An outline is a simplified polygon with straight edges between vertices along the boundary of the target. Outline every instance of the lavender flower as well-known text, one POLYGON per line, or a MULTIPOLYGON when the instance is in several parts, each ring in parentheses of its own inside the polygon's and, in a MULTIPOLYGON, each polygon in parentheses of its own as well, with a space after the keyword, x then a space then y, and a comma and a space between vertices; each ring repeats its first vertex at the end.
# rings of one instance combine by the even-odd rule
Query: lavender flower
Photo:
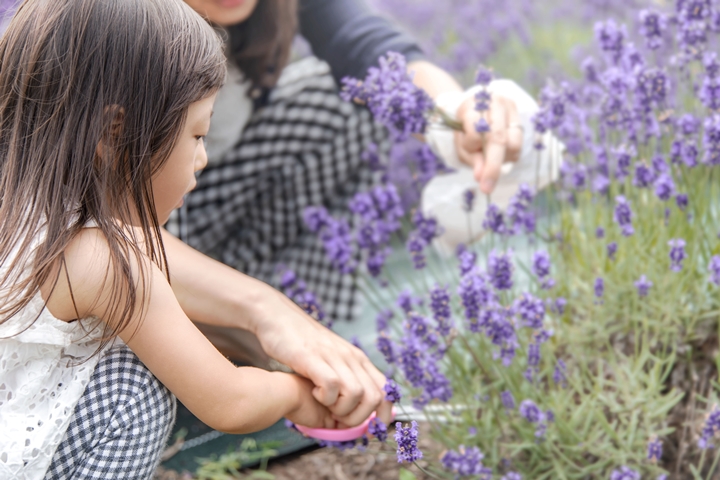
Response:
POLYGON ((678 207, 681 211, 685 211, 689 204, 688 195, 684 194, 679 194, 675 197, 676 199, 676 203, 678 207))
POLYGON ((565 298, 559 297, 555 300, 555 304, 554 306, 559 315, 563 315, 567 304, 567 300, 565 298))
POLYGON ((445 336, 449 335, 452 327, 451 320, 451 314, 449 305, 450 299, 449 293, 447 289, 436 286, 430 290, 430 308, 433 313, 433 317, 436 321, 438 325, 438 331, 441 335, 445 336))
POLYGON ((645 39, 647 48, 651 50, 655 50, 661 47, 663 42, 663 36, 666 26, 666 21, 665 16, 657 12, 647 10, 643 10, 639 12, 640 28, 640 33, 645 39))
POLYGON ((387 330, 390 320, 394 317, 394 313, 389 309, 385 309, 377 314, 376 319, 376 332, 383 332, 387 330))
POLYGON ((523 321, 523 326, 535 329, 539 329, 542 328, 545 315, 545 307, 542 300, 533 296, 529 293, 524 293, 521 297, 516 300, 513 305, 513 309, 520 317, 523 321))
POLYGON ((646 275, 642 275, 634 284, 638 291, 638 295, 641 297, 647 296, 649 289, 653 286, 653 282, 647 279, 646 275))
POLYGON ((637 471, 633 470, 626 466, 621 466, 620 468, 615 470, 611 473, 610 480, 641 480, 641 476, 637 471))
POLYGON ((503 405, 503 407, 507 410, 514 410, 516 405, 515 400, 512 394, 509 390, 506 390, 501 393, 501 401, 503 405))
POLYGON ((648 450, 647 459, 653 462, 659 462, 662 456, 663 448, 662 442, 656 438, 649 440, 648 446, 648 450))
POLYGON ((633 185, 639 188, 646 188, 650 186, 653 182, 655 178, 655 174, 653 170, 647 165, 643 163, 638 163, 635 168, 635 174, 633 180, 633 185))
POLYGON ((381 161, 379 153, 377 144, 370 142, 365 151, 361 155, 361 159, 366 162, 372 171, 384 171, 386 168, 381 161))
POLYGON ((317 233, 328 224, 329 216, 327 210, 323 207, 312 207, 306 207, 303 213, 304 221, 308 228, 313 233, 317 233))
POLYGON ((535 343, 531 343, 528 347, 528 367, 537 367, 540 362, 540 345, 535 343))
POLYGON ((382 334, 377 337, 376 343, 376 347, 378 351, 382 354, 384 358, 387 363, 391 364, 395 363, 396 359, 395 351, 393 342, 388 337, 382 334))
POLYGON ((618 63, 624 52, 624 43, 627 35, 624 26, 618 26, 614 20, 611 19, 606 22, 597 22, 594 27, 596 39, 600 48, 608 57, 613 64, 618 63))
POLYGON ((422 236, 417 230, 410 232, 406 245, 406 249, 410 254, 413 262, 414 268, 419 270, 424 268, 426 265, 426 261, 424 253, 424 249, 428 244, 422 236))
POLYGON ((715 446, 709 441, 720 432, 720 409, 714 407, 707 417, 701 432, 701 436, 698 442, 698 447, 701 449, 713 448, 715 446))
POLYGON ((567 381, 566 373, 567 371, 567 367, 564 361, 560 359, 558 359, 557 363, 552 376, 553 380, 556 384, 561 384, 566 387, 567 381))
POLYGON ((413 84, 412 78, 407 72, 407 66, 405 58, 401 54, 394 52, 388 52, 386 56, 380 58, 378 67, 370 67, 364 81, 348 77, 343 78, 341 96, 345 101, 359 101, 366 104, 377 121, 387 127, 395 141, 400 142, 406 139, 413 133, 424 133, 427 123, 426 115, 433 107, 433 103, 427 93, 413 84))
POLYGON ((551 265, 550 258, 549 254, 545 250, 541 250, 534 253, 533 258, 532 270, 538 278, 543 278, 549 275, 551 265))
POLYGON ((607 245, 607 255, 610 260, 615 260, 615 256, 617 252, 618 248, 618 246, 617 242, 612 242, 607 245))
POLYGON ((398 463, 414 462, 422 458, 424 456, 418 447, 418 425, 416 421, 412 421, 410 427, 403 427, 402 423, 398 422, 396 424, 396 431, 394 437, 397 444, 397 455, 398 463))
POLYGON ((495 294, 488 282, 485 276, 478 273, 469 273, 461 278, 458 288, 458 293, 465 312, 465 317, 470 323, 470 330, 476 333, 481 325, 478 322, 481 309, 486 308, 495 302, 496 298, 495 294))
POLYGON ((402 397, 398 384, 392 379, 387 379, 384 389, 385 393, 386 393, 385 400, 395 403, 399 402, 402 397))
POLYGON ((514 472, 509 472, 503 476, 500 480, 523 480, 523 478, 521 474, 514 472))
POLYGON ((663 173, 658 176, 655 182, 655 192, 657 196, 660 200, 665 201, 669 200, 671 197, 675 195, 675 184, 671 175, 667 173, 663 173))
POLYGON ((387 426, 378 418, 376 417, 369 421, 368 428, 368 433, 375 437, 379 441, 383 443, 387 440, 388 433, 387 430, 387 426))
POLYGON ((624 236, 633 236, 634 230, 632 223, 633 212, 632 211, 629 203, 624 196, 616 196, 616 206, 614 212, 614 220, 619 225, 624 236))
POLYGON ((474 269, 477 256, 475 252, 465 249, 458 254, 459 265, 461 276, 463 276, 474 269))
POLYGON ((720 286, 720 256, 715 255, 711 259, 708 268, 710 272, 710 280, 716 285, 720 286))
POLYGON ((500 234, 506 233, 504 218, 502 213, 498 206, 494 204, 490 204, 487 208, 484 221, 483 220, 482 226, 484 229, 500 234))
POLYGON ((603 278, 599 277, 595 279, 594 285, 594 289, 595 297, 599 299, 603 298, 604 292, 604 282, 603 278))
POLYGON ((475 198, 475 193, 473 189, 468 189, 463 192, 463 209, 467 212, 472 212, 475 198))
POLYGON ((519 412, 521 416, 531 423, 539 423, 545 420, 545 413, 531 400, 527 399, 522 401, 519 408, 519 412))
POLYGON ((605 234, 605 232, 604 228, 600 227, 598 227, 595 234, 597 239, 600 239, 604 238, 605 234))
POLYGON ((683 239, 672 239, 667 243, 671 248, 669 254, 670 259, 671 263, 670 269, 675 272, 681 271, 683 267, 683 262, 686 257, 685 247, 686 243, 683 239))
POLYGON ((493 79, 493 73, 492 69, 488 68, 481 64, 476 71, 475 83, 479 85, 487 86, 493 79))
POLYGON ((499 290, 510 290, 513 285, 512 275, 513 273, 513 266, 510 252, 501 254, 493 250, 490 254, 488 260, 488 274, 490 278, 490 281, 495 288, 499 290))
POLYGON ((492 471, 483 466, 482 461, 484 456, 477 446, 466 449, 462 444, 457 451, 452 450, 448 451, 442 456, 441 461, 444 468, 461 476, 479 475, 492 473, 492 471))

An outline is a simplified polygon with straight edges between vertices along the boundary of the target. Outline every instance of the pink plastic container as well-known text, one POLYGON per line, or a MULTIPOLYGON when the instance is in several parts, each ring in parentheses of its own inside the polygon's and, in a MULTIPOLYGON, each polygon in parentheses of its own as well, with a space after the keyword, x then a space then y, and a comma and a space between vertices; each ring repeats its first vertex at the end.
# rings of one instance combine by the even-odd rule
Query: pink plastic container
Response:
MULTIPOLYGON (((339 442, 350 441, 355 440, 361 437, 367 432, 370 421, 376 417, 376 413, 374 411, 362 424, 348 429, 334 429, 312 428, 300 425, 295 425, 298 430, 306 436, 319 440, 339 442)), ((392 413, 392 419, 395 419, 395 409, 393 406, 392 413)))

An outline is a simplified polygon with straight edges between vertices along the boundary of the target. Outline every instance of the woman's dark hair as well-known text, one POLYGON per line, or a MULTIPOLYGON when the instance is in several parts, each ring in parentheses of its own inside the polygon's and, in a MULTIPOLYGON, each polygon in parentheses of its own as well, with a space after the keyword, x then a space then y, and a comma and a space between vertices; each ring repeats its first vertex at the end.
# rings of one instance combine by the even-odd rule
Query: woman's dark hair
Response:
POLYGON ((267 89, 274 87, 282 70, 287 64, 297 27, 297 0, 259 0, 250 17, 241 23, 228 27, 228 58, 237 65, 246 78, 250 80, 254 88, 267 89))
POLYGON ((181 0, 25 0, 0 39, 0 261, 1 324, 23 309, 46 283, 57 281, 67 245, 89 221, 94 221, 108 242, 113 274, 107 278, 104 287, 110 288, 108 316, 116 321, 104 324, 103 345, 129 324, 132 314, 143 309, 147 296, 147 269, 138 258, 147 257, 169 275, 151 188, 151 178, 167 160, 184 126, 189 106, 221 88, 226 74, 222 40, 214 30, 181 0), (135 280, 131 272, 141 269, 135 280))

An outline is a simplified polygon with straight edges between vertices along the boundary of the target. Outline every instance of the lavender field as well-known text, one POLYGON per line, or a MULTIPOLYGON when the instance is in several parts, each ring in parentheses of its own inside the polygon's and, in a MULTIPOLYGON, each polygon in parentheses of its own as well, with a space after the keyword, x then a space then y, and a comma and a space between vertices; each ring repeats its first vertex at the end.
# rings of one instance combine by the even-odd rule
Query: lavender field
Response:
MULTIPOLYGON (((720 329, 720 233, 718 171, 720 163, 720 3, 714 0, 541 2, 375 0, 376 7, 422 39, 429 57, 470 84, 488 82, 492 76, 513 78, 540 100, 541 110, 533 118, 538 156, 550 132, 565 144, 557 181, 541 191, 531 184, 521 186, 506 209, 490 205, 478 224, 468 223, 468 238, 449 259, 432 247, 442 232, 439 220, 424 214, 418 200, 426 182, 445 172, 429 149, 406 139, 410 133, 422 133, 435 107, 409 85, 402 58, 391 56, 365 79, 346 80, 344 94, 349 101, 361 99, 389 130, 395 145, 372 148, 365 155, 378 174, 379 186, 357 195, 348 206, 354 226, 319 207, 306 211, 306 224, 318 233, 335 265, 347 274, 362 273, 364 294, 377 313, 376 347, 388 364, 388 394, 425 411, 435 440, 446 448, 439 456, 427 457, 417 447, 417 426, 399 423, 392 443, 401 462, 427 461, 426 473, 433 478, 534 479, 711 479, 719 476, 720 449, 716 444, 720 431, 718 333, 720 329), (387 267, 399 257, 405 257, 405 270, 387 267)), ((289 275, 285 286, 290 295, 317 315, 314 298, 289 275)), ((470 220, 479 193, 471 188, 460 197, 470 220)), ((375 437, 384 438, 384 425, 374 425, 375 437)))

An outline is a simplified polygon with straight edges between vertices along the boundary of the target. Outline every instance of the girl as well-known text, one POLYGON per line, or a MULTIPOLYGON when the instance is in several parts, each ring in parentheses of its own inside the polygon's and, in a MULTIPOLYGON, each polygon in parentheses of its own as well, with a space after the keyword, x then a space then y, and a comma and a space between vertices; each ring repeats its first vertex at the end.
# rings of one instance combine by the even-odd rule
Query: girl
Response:
POLYGON ((312 383, 297 375, 234 367, 198 331, 182 309, 170 285, 160 227, 195 184, 195 174, 207 164, 203 140, 208 129, 215 95, 226 77, 223 44, 211 27, 180 0, 25 0, 0 41, 0 371, 0 478, 150 478, 174 419, 175 395, 208 426, 227 432, 247 432, 265 428, 284 416, 299 424, 330 428, 337 424, 329 409, 314 399, 312 383))

